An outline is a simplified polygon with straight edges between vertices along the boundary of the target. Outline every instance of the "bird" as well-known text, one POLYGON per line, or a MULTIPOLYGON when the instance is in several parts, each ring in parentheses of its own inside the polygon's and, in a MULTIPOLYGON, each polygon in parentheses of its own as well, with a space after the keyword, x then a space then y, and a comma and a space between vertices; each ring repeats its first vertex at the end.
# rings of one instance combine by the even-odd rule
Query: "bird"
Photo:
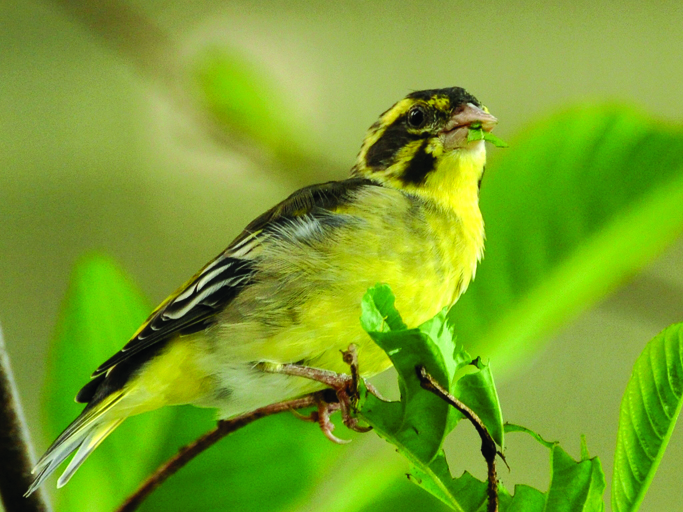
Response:
POLYGON ((413 91, 379 116, 367 132, 348 178, 304 187, 252 221, 229 246, 166 299, 153 312, 122 349, 97 368, 75 399, 86 406, 79 416, 57 438, 34 467, 35 478, 26 495, 33 493, 72 453, 76 452, 56 485, 62 488, 100 443, 128 417, 169 405, 187 404, 218 409, 219 418, 227 418, 322 389, 321 383, 298 376, 263 371, 263 365, 292 364, 342 373, 348 368, 339 353, 351 343, 356 346, 361 377, 368 378, 392 366, 389 358, 360 327, 361 301, 366 290, 379 282, 390 285, 407 326, 419 325, 458 300, 475 276, 484 248, 484 224, 479 206, 479 193, 486 162, 485 140, 470 140, 469 130, 491 131, 498 122, 485 106, 461 87, 413 91))

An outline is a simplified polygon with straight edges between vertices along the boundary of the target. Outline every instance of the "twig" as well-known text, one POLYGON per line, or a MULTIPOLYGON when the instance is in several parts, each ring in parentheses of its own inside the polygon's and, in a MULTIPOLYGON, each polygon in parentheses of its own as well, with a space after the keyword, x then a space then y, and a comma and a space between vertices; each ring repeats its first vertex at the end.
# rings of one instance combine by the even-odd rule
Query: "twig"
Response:
POLYGON ((496 444, 482 421, 472 409, 452 395, 439 384, 427 371, 424 366, 416 366, 416 372, 419 380, 423 388, 433 393, 454 407, 466 417, 473 425, 477 431, 482 441, 481 452, 487 464, 488 470, 488 487, 487 491, 488 499, 488 512, 498 512, 498 484, 495 463, 496 455, 500 455, 505 462, 504 455, 496 449, 496 444))
POLYGON ((227 435, 261 418, 286 411, 304 408, 316 404, 318 397, 318 393, 313 393, 297 399, 281 402, 263 407, 229 420, 219 421, 216 428, 190 444, 180 449, 178 453, 157 469, 120 507, 116 512, 131 512, 137 509, 146 498, 161 484, 199 454, 227 435))
POLYGON ((33 479, 31 473, 33 454, 29 435, 17 391, 3 337, 0 328, 0 496, 6 512, 46 512, 51 510, 49 504, 41 492, 37 492, 25 499, 22 494, 29 488, 33 479))

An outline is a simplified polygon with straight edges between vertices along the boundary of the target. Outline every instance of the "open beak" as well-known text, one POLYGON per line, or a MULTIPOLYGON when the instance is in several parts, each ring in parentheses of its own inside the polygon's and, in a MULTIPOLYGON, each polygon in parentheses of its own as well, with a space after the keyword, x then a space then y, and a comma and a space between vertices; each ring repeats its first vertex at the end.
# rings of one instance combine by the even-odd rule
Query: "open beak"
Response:
POLYGON ((498 122, 497 118, 486 112, 472 103, 467 103, 459 109, 455 111, 447 123, 440 135, 445 149, 449 150, 453 149, 466 147, 468 143, 467 139, 468 131, 472 125, 479 126, 483 131, 490 132, 498 122))

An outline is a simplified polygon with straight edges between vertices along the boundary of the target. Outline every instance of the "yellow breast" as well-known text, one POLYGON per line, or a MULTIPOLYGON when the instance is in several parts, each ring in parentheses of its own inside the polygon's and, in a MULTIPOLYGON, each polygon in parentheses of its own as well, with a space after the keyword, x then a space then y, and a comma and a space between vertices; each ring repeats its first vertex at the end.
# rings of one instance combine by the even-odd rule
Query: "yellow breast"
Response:
POLYGON ((339 372, 347 371, 339 352, 351 343, 358 344, 361 370, 364 375, 376 374, 389 366, 388 358, 360 328, 360 301, 368 288, 380 282, 390 284, 397 298, 396 305, 408 326, 419 325, 456 300, 470 282, 482 250, 483 230, 480 214, 477 227, 471 227, 477 218, 474 212, 467 218, 426 198, 391 189, 374 187, 362 192, 353 202, 334 214, 345 222, 317 243, 301 244, 285 238, 264 249, 259 269, 259 281, 242 292, 225 314, 221 334, 236 359, 250 358, 279 362, 298 362, 339 372))

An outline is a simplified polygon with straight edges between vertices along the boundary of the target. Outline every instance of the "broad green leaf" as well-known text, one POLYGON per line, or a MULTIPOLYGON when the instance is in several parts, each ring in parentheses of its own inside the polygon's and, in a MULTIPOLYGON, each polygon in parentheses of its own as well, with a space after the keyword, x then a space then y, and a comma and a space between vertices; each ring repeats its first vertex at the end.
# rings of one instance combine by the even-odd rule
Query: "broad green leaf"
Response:
POLYGON ((683 322, 668 327, 649 342, 637 360, 622 400, 614 465, 614 476, 612 484, 612 507, 615 512, 637 511, 654 476, 672 433, 683 404, 683 322))
POLYGON ((537 347, 540 338, 594 302, 648 262, 683 230, 683 129, 659 122, 631 109, 613 105, 574 107, 538 123, 513 140, 509 151, 494 153, 482 185, 481 204, 487 230, 486 254, 473 284, 452 310, 450 316, 460 340, 471 351, 491 355, 498 368, 505 369, 528 358, 537 347))
MULTIPOLYGON (((122 347, 152 310, 138 289, 112 260, 102 255, 95 254, 82 258, 75 267, 50 351, 43 405, 46 429, 51 441, 79 414, 83 406, 74 402, 74 396, 87 381, 93 370, 122 347)), ((95 451, 78 471, 67 486, 53 493, 59 510, 98 512, 113 510, 154 467, 158 436, 171 419, 169 413, 160 411, 127 420, 95 451)), ((47 485, 54 484, 54 476, 47 485)))
POLYGON ((602 512, 604 508, 603 495, 606 485, 604 475, 599 458, 585 459, 577 462, 566 453, 559 445, 555 445, 551 451, 551 459, 552 473, 550 487, 546 501, 546 512, 573 512, 577 511, 590 512, 602 512))

